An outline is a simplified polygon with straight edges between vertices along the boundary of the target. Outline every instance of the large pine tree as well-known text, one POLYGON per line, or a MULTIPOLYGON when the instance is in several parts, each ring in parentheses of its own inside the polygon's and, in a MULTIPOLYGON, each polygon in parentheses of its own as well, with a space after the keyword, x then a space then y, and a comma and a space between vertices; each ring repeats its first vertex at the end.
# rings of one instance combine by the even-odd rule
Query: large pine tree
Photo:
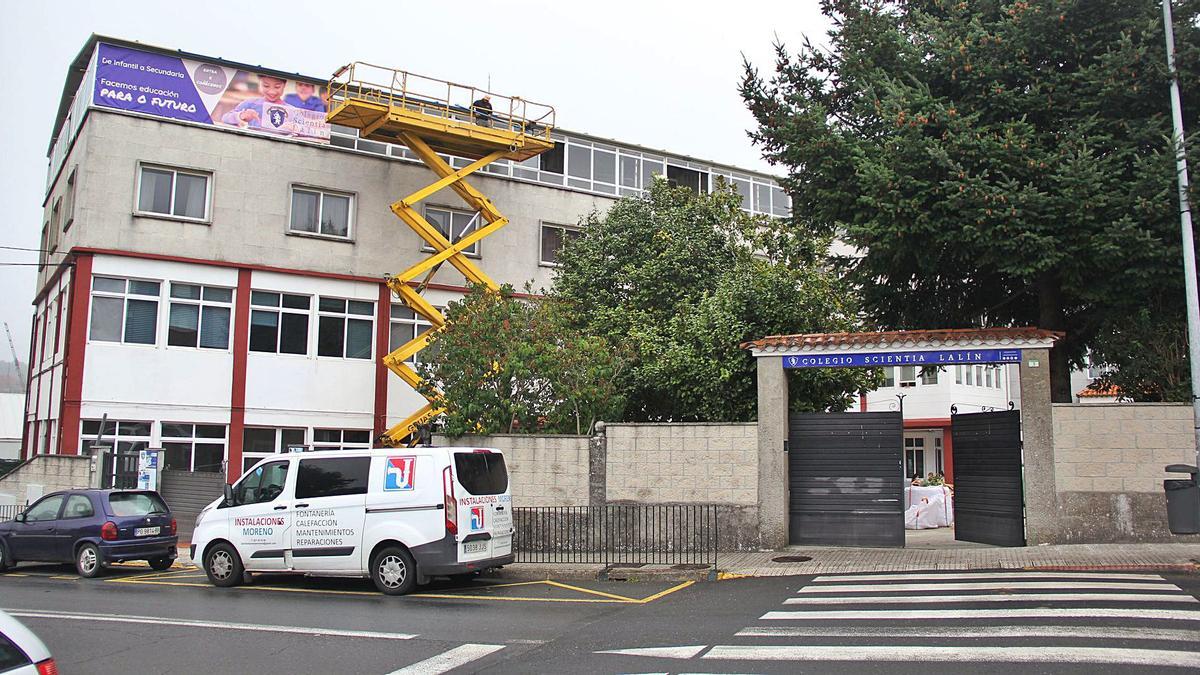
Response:
MULTIPOLYGON (((891 328, 1033 325, 1067 332, 1051 357, 1053 400, 1070 401, 1069 370, 1091 349, 1141 381, 1124 385, 1135 391, 1186 367, 1180 363, 1147 364, 1162 354, 1128 353, 1149 336, 1182 337, 1182 277, 1162 15, 1158 0, 824 0, 823 11, 834 20, 827 47, 805 42, 795 54, 779 44, 774 72, 764 77, 748 62, 741 92, 760 126, 752 133, 770 160, 787 167, 795 227, 833 232, 859 250, 843 262, 879 326, 891 328)), ((1187 127, 1196 134, 1200 100, 1200 1, 1175 1, 1175 28, 1187 127)))

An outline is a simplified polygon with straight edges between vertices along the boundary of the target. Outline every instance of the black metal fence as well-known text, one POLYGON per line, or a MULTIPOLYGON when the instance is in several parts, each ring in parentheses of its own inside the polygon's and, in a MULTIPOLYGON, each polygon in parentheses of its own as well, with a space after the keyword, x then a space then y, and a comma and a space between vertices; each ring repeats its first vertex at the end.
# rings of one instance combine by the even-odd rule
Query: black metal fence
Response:
POLYGON ((514 509, 514 549, 518 562, 563 563, 618 565, 650 564, 715 566, 718 546, 717 506, 712 504, 674 505, 615 504, 602 506, 558 507, 519 507, 514 509))

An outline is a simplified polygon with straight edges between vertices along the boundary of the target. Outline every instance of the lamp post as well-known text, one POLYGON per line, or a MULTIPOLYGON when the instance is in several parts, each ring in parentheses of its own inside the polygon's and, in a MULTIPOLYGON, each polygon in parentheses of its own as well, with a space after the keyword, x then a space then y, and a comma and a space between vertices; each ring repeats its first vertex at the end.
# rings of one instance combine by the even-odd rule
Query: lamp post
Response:
POLYGON ((1179 83, 1175 60, 1175 50, 1170 0, 1162 0, 1168 69, 1171 77, 1170 89, 1177 174, 1185 281, 1190 371, 1192 395, 1194 436, 1196 451, 1196 464, 1200 467, 1200 302, 1197 295, 1197 277, 1193 230, 1188 194, 1189 186, 1179 83))

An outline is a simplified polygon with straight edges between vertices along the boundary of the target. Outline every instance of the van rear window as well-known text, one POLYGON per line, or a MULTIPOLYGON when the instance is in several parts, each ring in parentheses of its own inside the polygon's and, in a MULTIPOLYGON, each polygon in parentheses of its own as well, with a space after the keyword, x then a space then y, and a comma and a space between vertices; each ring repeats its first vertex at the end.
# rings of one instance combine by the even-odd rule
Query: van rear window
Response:
POLYGON ((140 516, 161 513, 169 513, 166 505, 157 494, 148 492, 126 492, 122 493, 110 493, 109 502, 113 515, 118 516, 140 516))
POLYGON ((482 495, 501 494, 507 490, 509 479, 503 455, 498 453, 466 452, 455 453, 455 473, 460 484, 473 495, 482 495))

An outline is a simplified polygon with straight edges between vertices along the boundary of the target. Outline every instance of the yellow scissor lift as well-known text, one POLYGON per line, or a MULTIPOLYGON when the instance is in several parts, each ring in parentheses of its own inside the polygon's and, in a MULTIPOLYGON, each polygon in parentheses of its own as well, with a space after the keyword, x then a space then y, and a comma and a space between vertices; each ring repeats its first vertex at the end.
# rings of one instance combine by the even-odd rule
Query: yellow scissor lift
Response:
MULTIPOLYGON (((404 361, 428 345, 433 332, 446 323, 442 313, 420 295, 442 263, 449 263, 469 281, 498 291, 498 285, 463 254, 475 243, 509 223, 489 199, 464 179, 496 160, 524 161, 554 147, 550 134, 555 119, 552 107, 385 67, 356 62, 339 69, 330 80, 330 108, 327 118, 330 123, 358 129, 361 138, 406 145, 439 179, 391 205, 391 210, 435 251, 432 255, 385 281, 395 296, 433 327, 382 358, 384 365, 417 391, 422 378, 404 361), (451 188, 484 221, 453 243, 423 217, 416 205, 444 188, 451 188), (475 160, 456 171, 439 153, 475 160), (473 103, 489 95, 492 110, 477 109, 473 103)), ((426 396, 429 402, 400 423, 386 430, 378 440, 386 446, 415 445, 418 428, 442 412, 436 396, 426 396)))

